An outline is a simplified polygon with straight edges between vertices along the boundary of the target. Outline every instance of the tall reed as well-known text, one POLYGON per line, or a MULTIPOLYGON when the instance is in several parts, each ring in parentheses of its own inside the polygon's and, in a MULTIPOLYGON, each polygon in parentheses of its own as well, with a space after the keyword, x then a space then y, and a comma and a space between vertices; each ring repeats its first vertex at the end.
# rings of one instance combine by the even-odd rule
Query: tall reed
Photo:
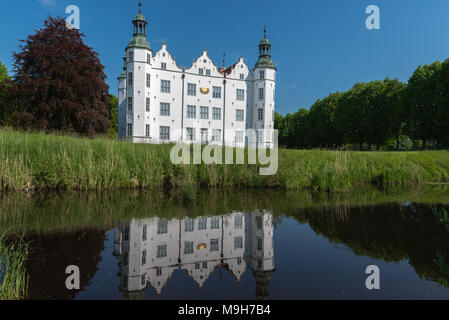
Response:
POLYGON ((24 299, 27 293, 29 276, 28 277, 25 264, 28 256, 28 245, 21 238, 16 240, 9 244, 5 238, 6 233, 0 236, 0 300, 15 300, 24 299))

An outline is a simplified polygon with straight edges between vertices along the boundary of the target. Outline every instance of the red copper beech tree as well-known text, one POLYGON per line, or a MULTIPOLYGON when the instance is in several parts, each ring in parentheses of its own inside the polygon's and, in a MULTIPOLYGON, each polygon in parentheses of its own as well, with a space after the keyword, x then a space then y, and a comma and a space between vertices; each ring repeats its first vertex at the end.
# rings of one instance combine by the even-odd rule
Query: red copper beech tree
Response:
POLYGON ((21 43, 19 53, 14 53, 14 67, 15 77, 13 81, 12 91, 14 110, 10 123, 16 126, 28 129, 52 131, 75 132, 84 135, 93 136, 107 131, 110 125, 109 119, 110 115, 108 87, 105 81, 104 67, 100 62, 98 55, 93 49, 85 45, 82 38, 85 36, 74 29, 68 29, 63 18, 49 18, 45 22, 44 27, 38 30, 21 43))

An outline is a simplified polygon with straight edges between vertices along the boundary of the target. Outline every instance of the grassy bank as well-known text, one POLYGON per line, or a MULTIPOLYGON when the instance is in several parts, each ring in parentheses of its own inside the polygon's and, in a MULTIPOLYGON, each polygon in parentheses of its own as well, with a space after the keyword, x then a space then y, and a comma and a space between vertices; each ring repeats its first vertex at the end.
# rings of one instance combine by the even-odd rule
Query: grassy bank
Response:
POLYGON ((449 182, 449 152, 441 151, 392 153, 374 152, 342 152, 279 150, 279 170, 275 176, 259 176, 259 165, 173 165, 170 160, 171 145, 144 145, 118 142, 113 140, 99 139, 94 140, 38 133, 28 134, 7 130, 0 130, 0 191, 29 189, 94 190, 110 190, 123 188, 160 189, 202 187, 216 188, 231 187, 263 187, 289 189, 293 190, 306 188, 333 191, 348 191, 356 186, 372 184, 383 185, 397 185, 436 182, 449 182))
POLYGON ((25 264, 28 254, 28 245, 19 240, 12 244, 8 244, 2 235, 0 238, 0 300, 18 300, 24 298, 27 292, 28 278, 26 271, 25 264))

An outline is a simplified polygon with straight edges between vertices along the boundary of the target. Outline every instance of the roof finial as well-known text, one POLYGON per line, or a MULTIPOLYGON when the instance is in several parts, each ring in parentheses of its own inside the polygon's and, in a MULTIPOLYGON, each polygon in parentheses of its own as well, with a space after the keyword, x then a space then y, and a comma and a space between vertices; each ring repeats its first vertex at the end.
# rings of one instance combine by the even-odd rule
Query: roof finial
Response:
POLYGON ((139 14, 141 14, 141 11, 142 3, 143 2, 139 1, 139 14))
POLYGON ((266 35, 267 31, 266 27, 266 23, 265 22, 264 29, 264 39, 266 39, 266 35))
POLYGON ((226 66, 226 53, 224 53, 223 56, 223 67, 225 70, 226 66))

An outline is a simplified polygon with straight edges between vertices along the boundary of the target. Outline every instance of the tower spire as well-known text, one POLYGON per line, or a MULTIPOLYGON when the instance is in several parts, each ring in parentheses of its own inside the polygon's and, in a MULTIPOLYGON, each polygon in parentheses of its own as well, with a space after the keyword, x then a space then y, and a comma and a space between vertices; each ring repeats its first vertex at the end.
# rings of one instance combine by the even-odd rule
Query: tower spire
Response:
POLYGON ((142 3, 143 2, 139 1, 139 14, 142 14, 141 7, 142 9, 142 3))

